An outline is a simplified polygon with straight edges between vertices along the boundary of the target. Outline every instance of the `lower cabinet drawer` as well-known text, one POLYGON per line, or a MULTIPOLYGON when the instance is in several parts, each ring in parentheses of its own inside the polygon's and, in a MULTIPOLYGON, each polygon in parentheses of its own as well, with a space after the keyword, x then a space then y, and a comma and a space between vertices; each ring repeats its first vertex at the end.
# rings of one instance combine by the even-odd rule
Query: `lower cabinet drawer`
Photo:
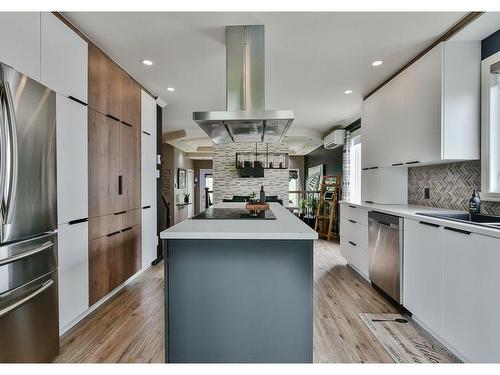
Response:
POLYGON ((340 217, 353 220, 362 225, 367 226, 368 224, 368 210, 362 207, 361 207, 346 203, 341 203, 340 209, 341 211, 340 217))
POLYGON ((369 258, 367 250, 354 243, 354 242, 341 237, 340 243, 341 247, 341 252, 347 260, 348 264, 356 268, 365 278, 369 279, 369 258))
POLYGON ((113 214, 96 217, 89 219, 89 239, 95 239, 136 225, 141 222, 141 209, 136 209, 134 210, 118 212, 113 214))
POLYGON ((341 218, 340 236, 355 243, 364 249, 368 249, 368 227, 352 219, 341 218))

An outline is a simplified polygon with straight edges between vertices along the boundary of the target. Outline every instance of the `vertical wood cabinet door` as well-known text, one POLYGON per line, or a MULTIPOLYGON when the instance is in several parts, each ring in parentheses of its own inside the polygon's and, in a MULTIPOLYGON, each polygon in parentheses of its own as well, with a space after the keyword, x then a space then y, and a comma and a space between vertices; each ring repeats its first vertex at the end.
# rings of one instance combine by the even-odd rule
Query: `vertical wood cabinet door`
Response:
POLYGON ((119 193, 118 188, 120 169, 120 128, 126 126, 121 126, 119 122, 92 110, 89 110, 88 137, 89 141, 88 145, 89 175, 88 185, 89 193, 89 217, 95 217, 103 215, 110 214, 120 211, 119 204, 119 193))
POLYGON ((121 184, 118 197, 119 205, 119 211, 140 208, 141 204, 141 133, 135 129, 122 123, 119 128, 119 141, 120 147, 119 156, 119 173, 121 184))
POLYGON ((121 282, 125 281, 132 276, 141 269, 142 254, 141 253, 141 224, 133 227, 125 229, 122 233, 122 257, 123 271, 121 277, 121 282))
POLYGON ((87 104, 88 89, 87 91, 88 79, 88 46, 86 42, 72 30, 50 12, 42 12, 41 17, 41 82, 58 93, 68 97, 71 96, 87 104))
POLYGON ((58 273, 59 291, 59 325, 61 329, 77 318, 80 315, 85 312, 89 305, 89 273, 88 230, 88 222, 77 223, 72 225, 66 224, 60 225, 58 229, 58 265, 59 269, 58 273))
POLYGON ((63 224, 73 220, 77 220, 88 217, 88 158, 87 154, 88 150, 88 128, 87 119, 88 111, 86 107, 63 96, 57 94, 56 99, 57 165, 57 181, 58 223, 63 224))
POLYGON ((8 65, 12 67, 16 70, 40 82, 40 12, 0 12, 0 62, 8 65))
POLYGON ((105 236, 89 241, 89 305, 91 306, 107 294, 111 290, 110 283, 110 257, 109 253, 114 250, 119 243, 116 238, 120 236, 120 232, 114 236, 105 236))
POLYGON ((142 221, 141 225, 142 233, 141 237, 142 269, 145 269, 151 266, 152 261, 156 259, 157 255, 157 247, 158 243, 157 232, 157 215, 156 206, 150 206, 152 207, 142 209, 142 221))
POLYGON ((498 362, 500 358, 500 324, 498 318, 498 312, 500 308, 500 294, 498 290, 500 283, 500 275, 497 268, 500 263, 500 239, 474 234, 466 234, 448 230, 444 230, 444 269, 443 314, 443 338, 448 342, 468 360, 474 362, 498 362))
POLYGON ((442 335, 443 287, 442 273, 443 265, 443 251, 442 246, 443 229, 413 220, 405 219, 404 226, 404 252, 403 305, 437 335, 442 335))
POLYGON ((90 108, 103 114, 112 116, 117 119, 121 119, 122 105, 122 86, 123 82, 122 77, 123 72, 113 61, 94 45, 89 45, 88 50, 88 100, 90 108))
POLYGON ((122 83, 122 107, 121 120, 125 123, 132 126, 134 128, 140 130, 141 128, 141 90, 138 84, 124 72, 122 71, 121 77, 122 83))

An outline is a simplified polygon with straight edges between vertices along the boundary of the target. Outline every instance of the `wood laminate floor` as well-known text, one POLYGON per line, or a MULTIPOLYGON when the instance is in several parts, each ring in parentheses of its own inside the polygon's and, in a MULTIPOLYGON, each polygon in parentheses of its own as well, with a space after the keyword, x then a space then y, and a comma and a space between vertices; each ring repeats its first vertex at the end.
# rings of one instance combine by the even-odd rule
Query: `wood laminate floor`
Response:
MULTIPOLYGON (((55 362, 164 362, 163 279, 163 266, 159 265, 148 269, 109 301, 90 315, 61 338, 61 353, 55 362)), ((340 255, 338 243, 317 240, 315 245, 314 270, 314 362, 394 362, 366 327, 357 314, 361 312, 368 313, 396 313, 397 311, 361 277, 346 265, 345 259, 340 255)))

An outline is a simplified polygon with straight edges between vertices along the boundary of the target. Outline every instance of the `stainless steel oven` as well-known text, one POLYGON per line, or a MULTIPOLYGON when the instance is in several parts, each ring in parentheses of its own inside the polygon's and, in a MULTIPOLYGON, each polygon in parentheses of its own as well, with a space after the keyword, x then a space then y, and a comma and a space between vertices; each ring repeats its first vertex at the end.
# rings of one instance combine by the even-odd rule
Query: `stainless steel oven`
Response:
POLYGON ((403 240, 403 219, 399 217, 378 212, 372 211, 368 213, 368 224, 369 236, 368 240, 369 260, 369 275, 370 281, 384 292, 400 305, 402 300, 403 240))

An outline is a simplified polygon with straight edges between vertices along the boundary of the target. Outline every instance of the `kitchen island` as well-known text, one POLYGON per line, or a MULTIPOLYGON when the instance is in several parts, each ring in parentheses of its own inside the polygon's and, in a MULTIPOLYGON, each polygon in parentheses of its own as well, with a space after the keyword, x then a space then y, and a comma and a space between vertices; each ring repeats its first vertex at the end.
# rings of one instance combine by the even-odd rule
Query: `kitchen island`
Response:
MULTIPOLYGON (((165 261, 166 361, 171 362, 198 363, 218 362, 263 363, 282 362, 312 362, 313 342, 313 246, 318 234, 278 203, 270 203, 270 209, 275 216, 274 220, 250 218, 236 219, 194 219, 186 220, 162 232, 160 236, 165 242, 165 261)), ((223 203, 214 205, 214 209, 244 209, 244 203, 223 203)))

